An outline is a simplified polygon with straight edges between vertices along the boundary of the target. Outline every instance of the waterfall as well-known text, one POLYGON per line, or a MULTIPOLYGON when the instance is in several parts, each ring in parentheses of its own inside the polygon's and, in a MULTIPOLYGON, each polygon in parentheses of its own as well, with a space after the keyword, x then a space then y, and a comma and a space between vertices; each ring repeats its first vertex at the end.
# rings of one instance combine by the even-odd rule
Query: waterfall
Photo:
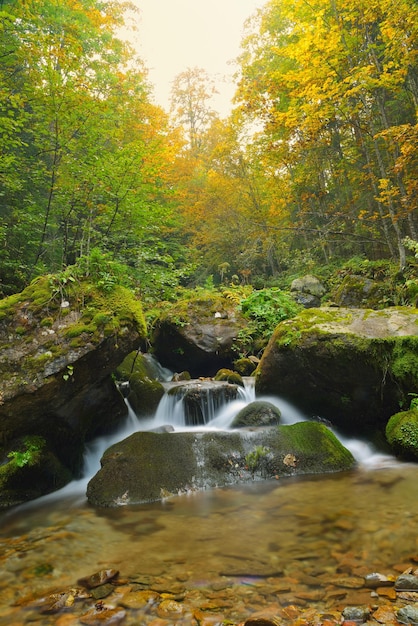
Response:
MULTIPOLYGON (((166 392, 161 399, 154 417, 148 419, 138 418, 125 397, 127 416, 124 426, 111 436, 101 437, 89 444, 86 450, 84 468, 84 479, 79 484, 84 484, 100 469, 100 458, 108 447, 138 431, 155 430, 167 425, 175 430, 228 430, 238 412, 250 403, 258 400, 268 402, 277 407, 281 413, 281 424, 288 425, 310 419, 293 405, 279 397, 255 397, 255 381, 253 377, 243 377, 244 387, 204 380, 192 380, 179 383, 163 382, 166 392)), ((390 456, 378 453, 369 443, 358 439, 348 439, 332 429, 341 442, 362 466, 371 468, 394 463, 394 459, 390 456)), ((160 370, 161 377, 168 378, 167 372, 160 370)))
POLYGON ((234 410, 234 415, 241 408, 253 400, 255 395, 253 382, 246 380, 243 387, 220 382, 193 380, 180 383, 166 385, 167 390, 162 398, 157 409, 152 425, 156 428, 169 424, 176 429, 195 427, 216 427, 215 423, 218 418, 225 410, 229 411, 234 410))

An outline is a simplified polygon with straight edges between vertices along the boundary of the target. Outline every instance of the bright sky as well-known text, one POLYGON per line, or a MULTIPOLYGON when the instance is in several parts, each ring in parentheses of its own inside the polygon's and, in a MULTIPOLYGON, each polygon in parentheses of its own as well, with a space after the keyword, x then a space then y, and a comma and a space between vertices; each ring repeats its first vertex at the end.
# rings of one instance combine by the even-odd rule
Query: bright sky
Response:
POLYGON ((264 5, 267 0, 132 0, 139 9, 139 15, 135 18, 137 30, 134 36, 134 44, 149 71, 149 78, 154 87, 155 102, 168 110, 172 82, 177 75, 189 68, 199 67, 205 69, 209 76, 215 80, 217 89, 221 93, 213 100, 213 106, 221 116, 228 115, 231 106, 230 102, 235 90, 231 80, 235 69, 231 63, 240 53, 240 45, 243 35, 244 22, 260 7, 264 5))

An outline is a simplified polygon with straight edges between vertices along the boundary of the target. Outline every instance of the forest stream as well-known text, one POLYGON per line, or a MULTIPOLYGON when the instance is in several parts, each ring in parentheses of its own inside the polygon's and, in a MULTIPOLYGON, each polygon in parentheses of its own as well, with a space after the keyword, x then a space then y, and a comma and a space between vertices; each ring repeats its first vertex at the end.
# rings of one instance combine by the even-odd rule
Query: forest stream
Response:
MULTIPOLYGON (((274 616, 274 624, 340 624, 344 606, 365 606, 374 611, 392 612, 402 604, 391 585, 374 588, 364 582, 375 572, 393 581, 401 572, 418 566, 418 536, 415 528, 418 514, 417 466, 374 453, 366 443, 342 440, 358 459, 358 467, 348 473, 274 480, 181 495, 157 503, 108 509, 95 509, 86 502, 85 490, 88 479, 98 470, 101 451, 112 442, 101 440, 87 454, 86 479, 71 484, 59 492, 1 514, 0 625, 49 624, 68 626, 79 624, 149 624, 156 626, 187 624, 210 626, 223 623, 237 624, 261 615, 274 616), (110 579, 88 589, 77 581, 107 570, 110 579)), ((286 424, 302 418, 293 408, 275 398, 286 424)), ((130 410, 125 430, 118 439, 142 427, 130 410)), ((212 427, 226 419, 217 415, 205 427, 212 427)))

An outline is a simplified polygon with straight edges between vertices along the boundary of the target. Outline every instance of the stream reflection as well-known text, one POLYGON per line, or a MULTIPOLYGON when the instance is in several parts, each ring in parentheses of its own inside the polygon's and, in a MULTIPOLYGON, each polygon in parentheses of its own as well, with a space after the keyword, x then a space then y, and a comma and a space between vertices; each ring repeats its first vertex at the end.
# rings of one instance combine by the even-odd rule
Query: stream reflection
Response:
MULTIPOLYGON (((271 602, 298 603, 314 587, 321 590, 316 600, 324 606, 342 606, 355 599, 362 601, 365 592, 338 585, 338 578, 361 576, 373 572, 397 575, 402 568, 418 562, 418 536, 416 530, 418 511, 418 470, 416 465, 394 463, 394 466, 370 469, 360 467, 346 474, 315 477, 289 478, 180 496, 160 503, 111 509, 93 509, 79 496, 46 499, 1 515, 0 547, 2 575, 0 582, 0 624, 27 623, 24 610, 11 606, 23 597, 74 585, 79 578, 106 567, 118 568, 122 575, 150 581, 170 590, 233 587, 236 604, 244 615, 231 614, 231 618, 242 619, 249 612, 271 602)), ((39 615, 39 623, 55 623, 39 615)), ((32 614, 30 622, 37 621, 32 614)))

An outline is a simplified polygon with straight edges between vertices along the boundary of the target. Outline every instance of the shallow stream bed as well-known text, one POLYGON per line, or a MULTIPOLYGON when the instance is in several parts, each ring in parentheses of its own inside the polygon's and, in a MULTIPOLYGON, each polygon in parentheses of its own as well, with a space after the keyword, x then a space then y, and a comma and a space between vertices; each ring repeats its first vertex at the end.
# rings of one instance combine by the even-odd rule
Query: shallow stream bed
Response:
POLYGON ((110 595, 101 601, 112 607, 125 606, 124 624, 216 624, 227 621, 237 624, 255 614, 266 611, 281 616, 284 624, 288 613, 313 609, 325 622, 348 605, 384 606, 391 602, 403 606, 391 587, 373 590, 364 586, 364 576, 374 572, 395 577, 409 567, 418 568, 418 465, 396 464, 371 468, 359 468, 347 474, 304 478, 279 478, 275 481, 183 495, 156 504, 105 510, 94 509, 85 502, 82 484, 78 493, 64 492, 0 515, 0 625, 53 624, 60 626, 97 622, 79 621, 97 602, 97 598, 74 599, 57 612, 49 612, 32 601, 41 596, 75 587, 79 579, 104 569, 113 568, 119 571, 110 595), (162 598, 175 600, 181 609, 177 616, 170 607, 164 615, 157 602, 127 607, 126 593, 152 589, 162 598))

